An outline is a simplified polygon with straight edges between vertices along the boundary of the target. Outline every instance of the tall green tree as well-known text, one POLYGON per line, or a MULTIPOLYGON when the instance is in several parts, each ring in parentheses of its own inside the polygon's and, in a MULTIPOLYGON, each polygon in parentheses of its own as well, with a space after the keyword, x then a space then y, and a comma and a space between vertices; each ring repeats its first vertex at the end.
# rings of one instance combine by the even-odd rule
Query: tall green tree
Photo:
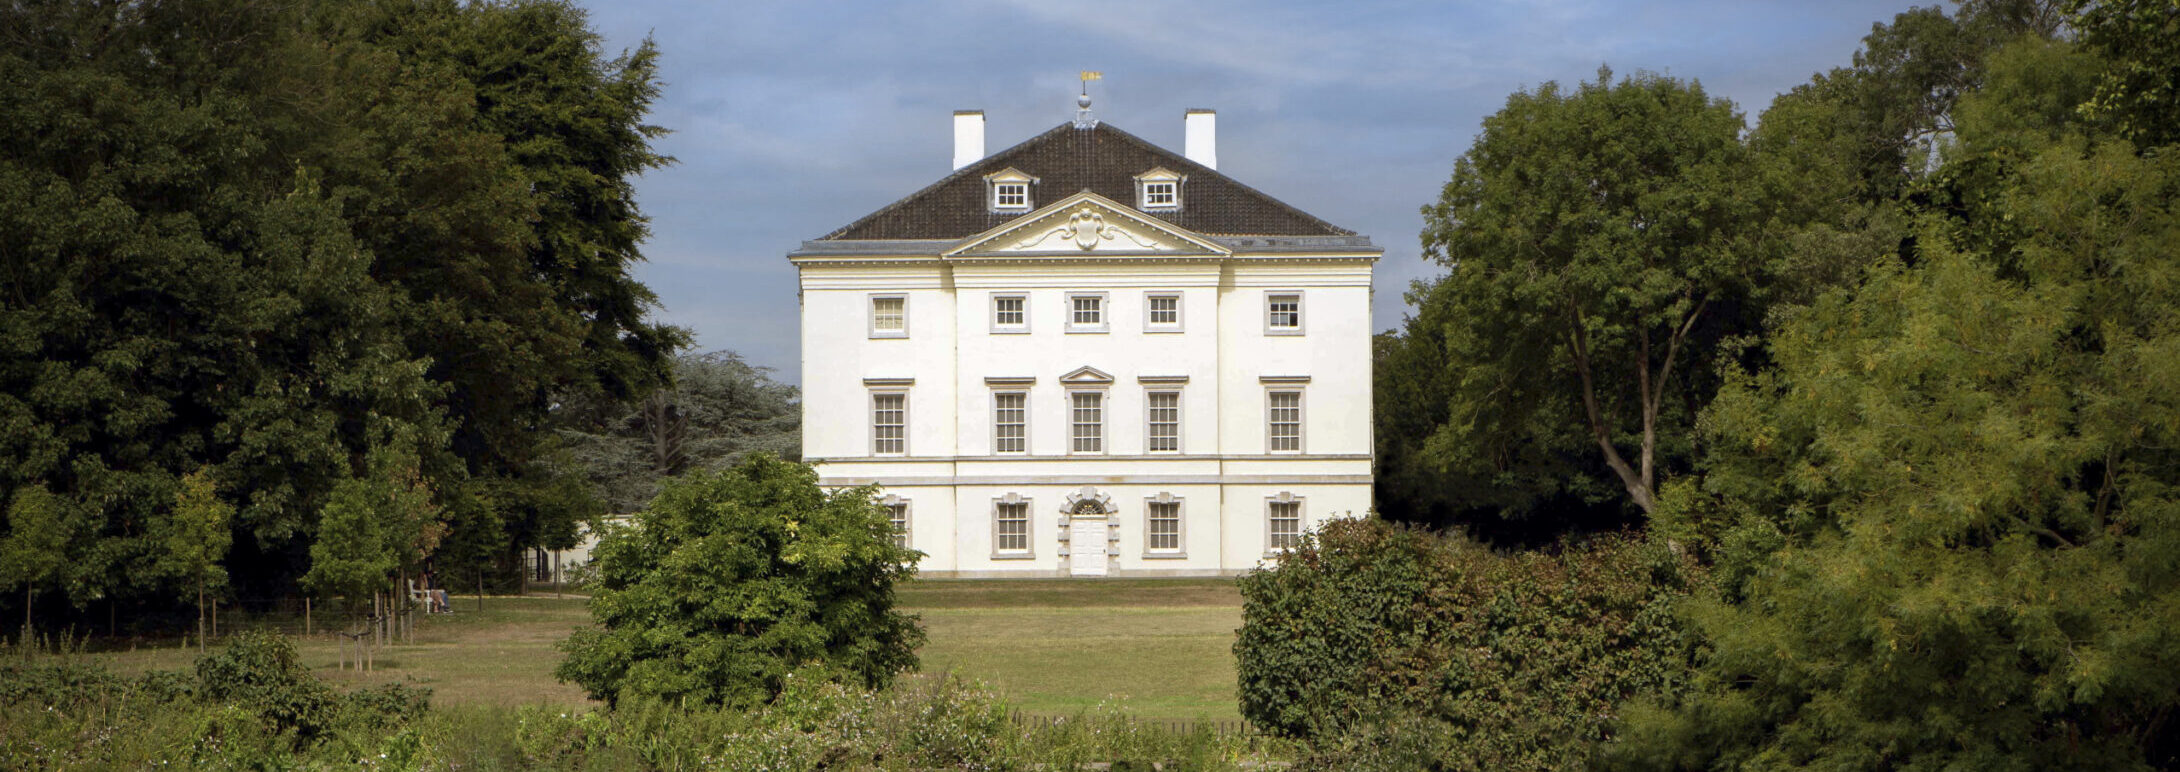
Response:
POLYGON ((61 511, 63 504, 41 486, 28 486, 18 489, 10 499, 6 513, 7 534, 0 542, 0 579, 4 579, 9 587, 20 587, 23 593, 23 622, 21 643, 28 645, 33 637, 33 602, 39 587, 57 584, 67 560, 68 524, 61 511))
MULTIPOLYGON (((670 352, 685 342, 685 333, 646 318, 657 298, 630 275, 649 227, 634 198, 633 177, 670 162, 649 144, 665 131, 642 121, 658 91, 655 49, 648 41, 620 57, 607 58, 579 6, 558 0, 481 4, 420 0, 361 14, 355 33, 374 48, 398 58, 414 77, 448 79, 475 105, 461 126, 491 138, 498 167, 490 181, 514 193, 505 210, 486 219, 493 231, 464 234, 445 215, 379 233, 380 276, 403 287, 418 313, 407 343, 434 360, 432 376, 450 387, 445 404, 456 427, 449 447, 478 482, 459 500, 496 511, 463 513, 457 523, 494 523, 495 528, 460 528, 450 535, 467 549, 510 556, 524 546, 572 546, 577 520, 593 513, 562 494, 581 487, 581 475, 560 459, 549 415, 558 400, 583 397, 620 401, 636 399, 670 379, 670 352), (444 260, 450 238, 470 259, 444 260)), ((387 211, 396 222, 418 220, 408 212, 387 211)))
POLYGON ((2180 234, 2180 162, 2068 124, 2096 79, 2068 44, 2026 40, 1991 57, 1991 80, 1962 100, 1959 140, 1927 185, 1951 203, 1922 217, 1911 261, 1889 261, 1860 286, 1829 293, 1782 327, 1771 343, 1777 365, 1725 388, 1704 419, 1712 456, 1701 484, 1680 490, 1662 525, 1713 535, 1722 595, 1691 610, 1712 648, 1697 695, 1668 709, 1634 715, 1618 760, 1623 768, 1852 767, 2019 769, 2180 767, 2180 730, 2170 720, 2180 696, 2180 522, 2180 399, 2167 384, 2180 369, 2180 270, 2170 253, 2180 234))
POLYGON ((1512 96, 1460 160, 1438 203, 1425 208, 1425 253, 1451 271, 1421 301, 1437 307, 1448 388, 1448 417, 1424 442, 1419 461, 1433 468, 1522 490, 1570 489, 1590 498, 1613 497, 1646 513, 1654 507, 1661 467, 1687 455, 1686 436, 1710 350, 1738 329, 1735 317, 1763 270, 1764 247, 1750 233, 1758 212, 1743 182, 1749 168, 1741 118, 1729 102, 1709 97, 1700 86, 1646 73, 1615 82, 1607 70, 1596 80, 1565 91, 1555 83, 1512 96))
POLYGON ((391 436, 412 436, 419 474, 452 517, 459 556, 504 563, 519 546, 572 540, 577 519, 595 513, 547 425, 553 394, 629 399, 661 380, 677 335, 646 320, 652 298, 628 273, 644 230, 629 188, 634 175, 658 163, 641 118, 656 90, 648 47, 618 61, 602 54, 580 11, 562 2, 271 3, 259 0, 187 0, 127 5, 33 1, 0 7, 0 293, 0 491, 41 483, 88 521, 61 585, 73 601, 173 598, 154 578, 158 530, 186 473, 208 466, 237 510, 232 581, 254 595, 292 591, 334 487, 367 472, 367 460, 391 436))
POLYGON ((198 613, 197 634, 201 651, 205 647, 207 595, 225 586, 228 574, 222 564, 232 541, 231 524, 235 508, 221 499, 208 471, 201 469, 182 478, 172 514, 154 525, 154 539, 160 550, 153 566, 158 572, 181 582, 193 592, 198 613))

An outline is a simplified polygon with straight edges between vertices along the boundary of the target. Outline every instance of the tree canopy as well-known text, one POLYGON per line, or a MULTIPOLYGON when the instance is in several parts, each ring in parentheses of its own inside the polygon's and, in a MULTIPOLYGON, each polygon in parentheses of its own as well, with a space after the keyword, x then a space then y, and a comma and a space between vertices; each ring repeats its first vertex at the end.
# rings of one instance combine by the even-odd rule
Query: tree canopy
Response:
POLYGON ((633 176, 667 161, 649 147, 659 130, 641 122, 657 88, 651 47, 607 58, 577 7, 553 0, 476 3, 430 0, 364 4, 189 0, 167 3, 27 2, 0 7, 0 282, 0 493, 47 489, 73 517, 62 584, 72 602, 173 597, 152 568, 184 475, 204 468, 236 509, 227 572, 239 590, 260 596, 293 590, 337 488, 370 474, 368 458, 403 437, 467 560, 507 559, 519 547, 573 539, 575 521, 596 511, 546 426, 557 394, 632 399, 667 380, 668 355, 682 335, 647 318, 654 297, 629 274, 646 227, 631 190, 633 176))
MULTIPOLYGON (((1770 231, 1770 244, 1740 235, 1754 261, 1699 377, 1681 390, 1645 524, 1650 538, 1707 565, 1713 581, 1680 604, 1680 620, 1700 641, 1687 660, 1687 689, 1650 689, 1590 752, 1591 764, 1616 769, 2180 769, 2180 570, 2179 476, 2180 268, 2180 169, 2171 132, 2170 41, 2180 17, 2170 3, 1981 1, 1914 9, 1876 26, 1853 61, 1775 99, 1745 139, 1749 226, 1770 231)), ((1539 259, 1554 238, 1587 239, 1604 217, 1496 218, 1466 197, 1498 138, 1494 122, 1457 171, 1424 237, 1454 259, 1448 279, 1416 289, 1417 316, 1379 342, 1380 374, 1428 382, 1380 385, 1381 462, 1395 468, 1379 499, 1472 511, 1553 499, 1508 470, 1577 465, 1577 409, 1566 396, 1581 374, 1471 353, 1525 349, 1572 361, 1536 329, 1566 324, 1548 313, 1506 314, 1525 286, 1552 300, 1569 284, 1539 259), (1488 424, 1477 407, 1544 392, 1538 384, 1560 388, 1550 421, 1488 424), (1514 438, 1562 437, 1556 447, 1524 438, 1528 465, 1448 464, 1498 451, 1480 424, 1514 438), (1492 284, 1470 276, 1469 256, 1486 266, 1522 265, 1515 278, 1492 284)), ((1581 188, 1559 160, 1582 153, 1541 141, 1518 147, 1499 168, 1539 169, 1518 182, 1581 188)), ((1601 393, 1647 394, 1638 371, 1597 374, 1601 393)), ((1601 291, 1638 299, 1658 283, 1622 269, 1601 291)), ((1521 94, 1494 120, 1553 127, 1521 94)), ((1657 164, 1631 173, 1664 190, 1683 175, 1657 164)), ((1558 126, 1559 145, 1612 145, 1578 127, 1558 126)), ((1432 614, 1486 614, 1490 607, 1449 601, 1432 614)), ((1568 479, 1611 480, 1592 468, 1568 479)), ((1447 705, 1474 696, 1449 688, 1447 705)), ((1543 193, 1541 212, 1564 211, 1543 193)))
MULTIPOLYGON (((1443 423, 1385 432, 1386 441, 1410 446, 1387 455, 1430 471, 1481 482, 1490 488, 1476 503, 1520 511, 1555 498, 1625 501, 1641 511, 1652 510, 1662 468, 1687 455, 1685 436, 1710 350, 1738 329, 1735 317, 1763 272, 1764 247, 1752 236, 1759 212, 1747 184, 1749 151, 1742 141, 1743 120, 1730 103, 1709 97, 1700 86, 1646 73, 1617 81, 1603 70, 1597 80, 1566 91, 1555 83, 1513 95, 1460 160, 1438 203, 1425 209, 1425 254, 1449 267, 1446 278, 1413 294, 1427 321, 1412 322, 1428 371, 1399 375, 1440 380, 1432 397, 1443 402, 1443 423)), ((1395 403, 1387 420, 1403 420, 1404 403, 1395 403)))
POLYGON ((733 351, 682 355, 674 358, 672 386, 655 390, 633 403, 604 398, 571 399, 560 407, 555 420, 573 461, 580 466, 611 512, 637 512, 651 501, 665 479, 693 471, 728 469, 753 453, 763 452, 794 461, 800 454, 799 406, 796 388, 771 380, 770 369, 749 364, 733 351))

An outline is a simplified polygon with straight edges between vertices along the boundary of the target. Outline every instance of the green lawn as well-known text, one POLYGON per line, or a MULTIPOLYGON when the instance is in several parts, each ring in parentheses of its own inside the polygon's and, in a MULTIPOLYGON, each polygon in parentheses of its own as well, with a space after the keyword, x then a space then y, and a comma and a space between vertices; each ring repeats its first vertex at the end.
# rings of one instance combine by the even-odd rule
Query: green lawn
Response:
MULTIPOLYGON (((1123 712, 1147 718, 1230 720, 1238 717, 1231 646, 1240 621, 1240 599, 1232 580, 1103 580, 917 581, 904 586, 899 595, 906 610, 920 616, 930 635, 921 653, 925 673, 955 672, 991 683, 1026 713, 1070 715, 1111 699, 1123 712)), ((357 674, 336 669, 337 649, 324 633, 298 642, 304 663, 332 681, 355 684, 400 680, 432 688, 439 705, 584 704, 581 690, 554 680, 550 672, 561 657, 552 644, 587 619, 583 599, 546 597, 488 598, 480 614, 471 599, 456 597, 456 614, 428 617, 419 627, 416 644, 381 648, 374 673, 357 674)), ((162 645, 87 655, 120 671, 189 668, 197 653, 170 641, 162 645)), ((280 619, 278 625, 299 633, 299 620, 280 619)))
MULTIPOLYGON (((579 688, 557 682, 550 672, 562 657, 552 645, 588 619, 584 599, 537 596, 487 598, 480 613, 473 598, 454 597, 455 615, 429 615, 419 623, 414 643, 382 647, 376 652, 374 672, 358 673, 337 668, 339 653, 333 638, 323 632, 326 619, 319 618, 319 635, 297 638, 302 663, 332 682, 353 685, 400 681, 432 688, 435 703, 513 705, 538 704, 582 704, 587 700, 579 688)), ((198 651, 169 641, 160 645, 88 655, 118 671, 191 668, 198 651)), ((294 635, 302 632, 300 618, 241 620, 253 626, 276 626, 294 635)))
POLYGON ((1048 580, 930 581, 911 583, 901 593, 903 607, 921 616, 930 637, 921 653, 925 672, 954 671, 990 682, 1027 713, 1072 714, 1113 699, 1124 712, 1143 717, 1214 720, 1238 718, 1232 645, 1241 620, 1240 598, 1232 580, 1105 580, 1048 580))

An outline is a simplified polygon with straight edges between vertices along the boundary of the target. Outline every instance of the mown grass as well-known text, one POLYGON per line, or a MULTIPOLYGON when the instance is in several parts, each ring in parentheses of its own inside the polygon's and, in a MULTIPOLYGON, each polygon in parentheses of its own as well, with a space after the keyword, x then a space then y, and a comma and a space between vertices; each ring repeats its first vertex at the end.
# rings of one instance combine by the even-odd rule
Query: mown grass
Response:
MULTIPOLYGON (((1238 719, 1232 646, 1240 620, 1240 598, 1232 580, 1108 580, 914 581, 899 590, 902 608, 921 617, 930 637, 920 653, 925 674, 955 673, 987 682, 1021 712, 1040 715, 1071 715, 1101 706, 1144 718, 1213 721, 1238 719)), ((427 616, 417 628, 416 643, 382 647, 370 674, 341 670, 336 640, 322 631, 329 619, 319 616, 320 634, 296 640, 303 663, 319 676, 345 687, 397 681, 432 688, 434 704, 445 706, 585 705, 581 689, 555 681, 551 672, 562 656, 552 645, 588 619, 584 599, 529 596, 487 598, 481 613, 470 598, 456 598, 456 614, 427 616)), ((101 651, 82 655, 120 673, 190 668, 198 651, 171 639, 123 651, 101 651)), ((291 617, 230 620, 222 624, 273 626, 299 634, 302 622, 291 617)))
POLYGON ((1112 702, 1123 712, 1147 719, 1238 720, 1232 647, 1241 619, 1241 598, 1232 580, 1106 580, 1051 580, 931 581, 911 583, 901 590, 902 606, 921 617, 930 637, 920 654, 925 672, 955 672, 990 683, 1022 711, 1034 714, 1067 715, 1112 702))
MULTIPOLYGON (((318 676, 345 688, 396 681, 433 689, 433 702, 444 705, 582 705, 588 702, 581 689, 554 680, 552 671, 562 657, 553 644, 589 619, 584 598, 518 597, 487 597, 480 613, 473 598, 456 598, 456 614, 426 615, 417 626, 414 643, 379 647, 371 673, 340 669, 340 643, 325 631, 328 624, 337 629, 348 625, 337 616, 319 615, 316 636, 300 636, 302 620, 288 616, 234 620, 222 624, 275 627, 295 635, 300 660, 318 676)), ((95 651, 84 656, 117 672, 133 673, 156 669, 188 669, 199 655, 196 648, 168 639, 123 651, 95 651)))

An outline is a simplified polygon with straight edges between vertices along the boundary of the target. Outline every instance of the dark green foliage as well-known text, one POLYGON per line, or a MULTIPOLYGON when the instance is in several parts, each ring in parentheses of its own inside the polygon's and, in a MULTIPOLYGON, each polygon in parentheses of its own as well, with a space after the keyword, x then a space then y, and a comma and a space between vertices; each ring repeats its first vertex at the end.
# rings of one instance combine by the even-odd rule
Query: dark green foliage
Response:
POLYGON ((596 514, 542 429, 554 395, 595 394, 624 399, 661 380, 675 333, 643 319, 651 295, 628 276, 644 224, 630 197, 630 177, 658 164, 641 118, 656 90, 648 47, 620 61, 603 57, 576 7, 550 1, 341 3, 187 0, 164 3, 27 2, 0 6, 0 258, 0 495, 39 486, 58 497, 70 528, 60 586, 75 605, 136 600, 171 603, 192 577, 153 569, 182 475, 203 469, 235 510, 233 551, 253 558, 224 565, 237 590, 262 597, 292 591, 328 496, 341 481, 366 474, 364 459, 390 443, 404 444, 456 525, 461 561, 475 563, 525 545, 571 540, 577 518, 596 514))
POLYGON ((1615 82, 1608 72, 1565 91, 1556 83, 1513 95, 1460 159, 1438 202, 1424 209, 1426 255, 1451 269, 1442 281, 1410 292, 1423 313, 1409 321, 1407 339, 1381 349, 1395 377, 1437 380, 1379 405, 1379 437, 1395 483, 1437 477, 1458 488, 1480 490, 1464 507, 1512 515, 1529 515, 1552 501, 1615 502, 1640 513, 1652 510, 1660 476, 1680 467, 1690 452, 1686 428, 1709 386, 1709 359, 1723 339, 1749 330, 1753 318, 1743 308, 1764 278, 1765 230, 1757 227, 1762 203, 1749 186, 1750 164, 1741 117, 1730 103, 1712 98, 1698 85, 1647 73, 1615 82))
POLYGON ((2180 476, 2180 405, 2170 375, 2180 370, 2180 267, 2170 251, 2180 236, 2180 159, 2110 139, 2070 120, 2063 104, 2088 92, 2081 53, 2069 44, 2027 39, 1988 57, 1987 82, 1960 100, 1960 141, 1925 182, 1931 198, 1909 261, 1881 263, 1860 286, 1828 293, 1781 326, 1770 343, 1776 366, 1736 380, 1704 414, 1709 473, 1680 489, 1660 524, 1717 557, 1721 596, 1692 606, 1691 619, 1713 648, 1687 700, 1634 714, 1611 766, 1630 769, 1745 768, 2112 769, 2180 767, 2180 636, 2180 505, 2171 483, 2180 476))
POLYGON ((199 659, 196 664, 197 694, 207 700, 241 707, 257 715, 276 733, 292 731, 303 738, 315 737, 331 722, 338 707, 338 694, 299 663, 292 641, 276 633, 246 631, 233 637, 226 647, 199 659))
POLYGON ((430 717, 429 690, 391 683, 341 695, 298 663, 292 643, 278 635, 252 631, 234 637, 231 645, 199 659, 194 675, 158 670, 129 678, 101 668, 62 661, 32 666, 0 666, 0 742, 0 760, 43 764, 32 768, 143 768, 151 766, 232 769, 295 768, 305 758, 318 760, 318 766, 349 766, 383 751, 396 768, 418 768, 402 760, 402 747, 415 744, 414 726, 430 717))
POLYGON ((2180 144, 2180 4, 2169 0, 2067 0, 2066 5, 2073 14, 2072 22, 2085 46, 2099 55, 2104 67, 2093 97, 2081 106, 2087 115, 2112 123, 2119 132, 2143 148, 2180 144))
POLYGON ((674 383, 630 404, 607 399, 571 400, 554 416, 573 459, 583 469, 612 513, 638 512, 655 497, 663 480, 693 470, 715 470, 731 467, 751 453, 766 452, 792 461, 800 456, 798 390, 771 380, 770 369, 752 365, 731 351, 682 355, 674 360, 674 383))
POLYGON ((914 650, 924 639, 914 617, 894 611, 894 584, 912 575, 914 552, 894 546, 891 525, 869 486, 824 493, 812 468, 759 453, 732 470, 696 474, 673 481, 629 526, 608 530, 593 554, 599 570, 590 609, 599 627, 579 630, 561 645, 568 657, 555 672, 561 679, 581 685, 595 698, 613 701, 632 698, 749 707, 771 701, 794 677, 832 679, 876 689, 917 664, 914 650))
POLYGON ((1456 769, 1557 769, 1579 764, 1610 731, 1622 706, 1640 698, 1670 697, 1684 688, 1693 641, 1674 616, 1673 604, 1701 582, 1693 564, 1661 546, 1617 535, 1563 545, 1553 552, 1496 553, 1471 543, 1377 520, 1333 520, 1272 568, 1243 577, 1244 623, 1235 646, 1243 716, 1266 730, 1311 740, 1320 765, 1332 769, 1358 764, 1392 769, 1426 756, 1456 769))

